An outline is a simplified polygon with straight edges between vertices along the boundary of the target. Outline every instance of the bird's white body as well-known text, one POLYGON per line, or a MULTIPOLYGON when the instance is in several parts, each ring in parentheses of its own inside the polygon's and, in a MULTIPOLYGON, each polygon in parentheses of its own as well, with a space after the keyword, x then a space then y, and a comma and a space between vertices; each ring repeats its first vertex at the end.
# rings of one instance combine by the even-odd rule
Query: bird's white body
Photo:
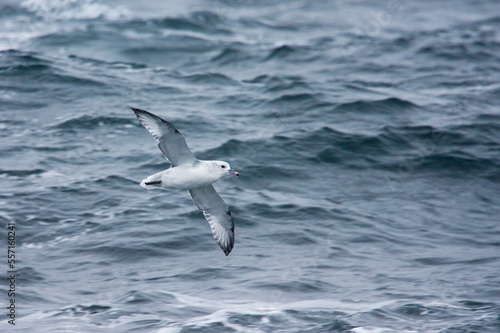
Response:
POLYGON ((173 167, 158 173, 152 175, 141 181, 141 186, 147 189, 159 188, 160 187, 171 189, 176 189, 189 190, 205 186, 212 184, 228 174, 229 166, 226 162, 220 161, 207 161, 199 160, 189 164, 185 164, 173 167), (220 167, 224 165, 224 169, 220 167))

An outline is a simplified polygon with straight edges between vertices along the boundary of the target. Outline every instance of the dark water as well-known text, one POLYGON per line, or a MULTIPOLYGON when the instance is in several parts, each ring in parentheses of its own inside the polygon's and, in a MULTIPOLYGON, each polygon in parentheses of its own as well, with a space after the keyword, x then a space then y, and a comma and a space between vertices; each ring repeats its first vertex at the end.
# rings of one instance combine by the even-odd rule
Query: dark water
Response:
MULTIPOLYGON (((2 1, 0 7, 0 202, 2 277, 6 276, 7 223, 17 222, 17 320, 13 328, 2 311, 1 332, 338 332, 367 333, 412 332, 500 332, 500 3, 496 1, 176 1, 33 1, 2 1), (213 239, 208 225, 184 191, 147 191, 138 186, 141 179, 168 166, 149 133, 140 125, 128 106, 141 107, 164 117, 179 127, 200 159, 225 159, 242 177, 221 180, 217 187, 230 206, 236 223, 236 246, 226 258, 213 239)), ((0 285, 2 308, 7 305, 7 280, 0 285)))

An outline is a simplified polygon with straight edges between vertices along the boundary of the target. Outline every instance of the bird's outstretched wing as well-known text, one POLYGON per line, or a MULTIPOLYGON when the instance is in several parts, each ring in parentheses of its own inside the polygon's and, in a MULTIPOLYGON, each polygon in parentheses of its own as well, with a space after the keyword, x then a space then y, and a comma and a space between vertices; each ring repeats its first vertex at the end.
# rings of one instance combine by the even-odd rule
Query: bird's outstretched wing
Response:
POLYGON ((174 166, 191 163, 197 160, 188 147, 182 134, 170 123, 147 111, 135 108, 131 108, 134 112, 141 123, 154 137, 158 141, 158 146, 165 156, 172 164, 174 166))
POLYGON ((194 202, 203 213, 206 219, 209 223, 214 237, 217 243, 227 256, 231 251, 234 245, 234 222, 227 204, 218 194, 212 185, 208 185, 206 186, 189 190, 189 192, 194 202))

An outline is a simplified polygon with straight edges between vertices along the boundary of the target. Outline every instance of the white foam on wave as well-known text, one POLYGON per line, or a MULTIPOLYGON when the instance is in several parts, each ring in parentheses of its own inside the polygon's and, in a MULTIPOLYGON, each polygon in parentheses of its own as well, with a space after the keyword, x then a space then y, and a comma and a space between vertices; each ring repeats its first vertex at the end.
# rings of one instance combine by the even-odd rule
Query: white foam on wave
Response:
POLYGON ((26 0, 20 4, 26 9, 43 18, 62 19, 93 19, 102 17, 108 20, 118 20, 130 16, 130 12, 123 6, 117 6, 112 8, 104 4, 91 0, 78 1, 72 0, 59 0, 55 1, 39 0, 26 0))
POLYGON ((0 51, 11 49, 19 49, 27 42, 33 39, 50 34, 64 31, 80 29, 82 25, 73 21, 77 20, 102 19, 109 21, 114 21, 128 18, 132 15, 125 7, 121 6, 111 7, 105 4, 90 0, 79 1, 71 0, 26 0, 18 4, 22 9, 26 10, 29 14, 20 14, 3 18, 0 22, 0 30, 2 33, 0 36, 0 51), (69 25, 67 21, 72 21, 69 25))
MULTIPOLYGON (((236 315, 247 315, 262 316, 261 323, 266 324, 271 316, 282 316, 284 321, 293 322, 297 321, 286 312, 291 310, 300 311, 338 311, 350 315, 362 312, 367 312, 389 306, 397 302, 395 300, 380 302, 346 302, 329 299, 320 299, 294 302, 290 303, 266 302, 262 302, 250 300, 223 302, 220 300, 213 301, 191 296, 170 292, 165 293, 174 296, 179 303, 173 305, 178 308, 186 307, 191 308, 201 308, 212 313, 205 315, 198 316, 185 320, 181 323, 172 323, 168 327, 159 329, 156 333, 166 333, 177 332, 185 327, 200 328, 207 327, 215 323, 221 323, 239 332, 249 332, 249 328, 229 320, 232 317, 236 315)), ((375 331, 361 330, 364 328, 359 327, 357 333, 390 333, 394 332, 381 328, 375 331)))
POLYGON ((387 328, 377 327, 357 327, 353 329, 351 329, 351 332, 356 333, 418 333, 417 331, 397 330, 395 330, 387 328))
POLYGON ((57 236, 55 239, 47 241, 32 243, 27 242, 22 244, 21 247, 27 249, 34 249, 55 248, 59 248, 61 243, 75 243, 79 240, 84 238, 84 237, 91 229, 87 229, 76 235, 72 236, 57 236))

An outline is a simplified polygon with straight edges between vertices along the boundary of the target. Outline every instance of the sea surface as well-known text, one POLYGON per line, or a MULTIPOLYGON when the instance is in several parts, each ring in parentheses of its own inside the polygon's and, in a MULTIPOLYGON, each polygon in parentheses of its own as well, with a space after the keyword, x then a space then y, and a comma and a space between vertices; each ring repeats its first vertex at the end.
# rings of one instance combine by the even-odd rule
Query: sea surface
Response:
POLYGON ((206 1, 2 0, 0 4, 0 264, 0 332, 156 332, 199 332, 500 333, 500 1, 450 1, 369 0, 281 1, 247 0, 206 1), (214 241, 208 224, 185 191, 145 190, 138 185, 143 178, 169 167, 151 135, 142 127, 129 107, 144 108, 175 124, 199 159, 226 160, 241 176, 221 179, 215 186, 230 206, 236 225, 236 244, 227 258, 214 241), (7 227, 16 225, 16 326, 8 324, 7 227))

